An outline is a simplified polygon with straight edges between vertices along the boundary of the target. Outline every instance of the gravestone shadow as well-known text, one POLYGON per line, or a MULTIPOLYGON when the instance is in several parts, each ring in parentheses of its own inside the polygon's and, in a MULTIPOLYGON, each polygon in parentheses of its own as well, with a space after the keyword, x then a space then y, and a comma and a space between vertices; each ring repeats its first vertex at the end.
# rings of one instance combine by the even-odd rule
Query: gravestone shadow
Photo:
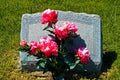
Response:
POLYGON ((72 80, 70 79, 74 80, 77 80, 81 78, 85 78, 84 77, 88 79, 95 79, 93 78, 99 79, 99 77, 103 72, 107 72, 107 70, 111 68, 111 66, 117 58, 117 53, 114 51, 106 51, 108 52, 104 52, 103 55, 102 59, 103 61, 101 69, 101 73, 98 75, 95 74, 97 73, 92 73, 92 74, 88 72, 84 72, 77 74, 70 74, 69 77, 66 77, 66 80, 72 80))
POLYGON ((85 48, 86 46, 85 40, 80 37, 77 37, 76 39, 75 37, 72 43, 68 43, 66 46, 67 50, 72 53, 74 53, 76 49, 80 48, 81 47, 85 48))
MULTIPOLYGON (((76 66, 76 68, 72 70, 72 72, 69 72, 65 74, 65 80, 71 80, 72 79, 72 80, 75 79, 76 80, 75 78, 77 78, 77 77, 82 77, 82 76, 85 76, 89 78, 89 76, 91 72, 90 68, 89 69, 87 67, 88 67, 88 65, 91 66, 92 68, 95 69, 96 66, 93 66, 94 65, 96 64, 92 61, 92 59, 90 59, 90 63, 88 65, 84 65, 85 68, 87 68, 86 70, 88 69, 88 72, 87 71, 86 72, 84 68, 81 67, 80 69, 80 66, 76 66), (80 71, 82 71, 80 72, 80 71), (92 65, 92 66, 91 65, 92 65)), ((67 48, 69 51, 74 53, 74 50, 80 48, 80 47, 87 48, 87 46, 86 43, 84 39, 82 39, 81 37, 78 37, 73 40, 73 44, 71 45, 71 44, 67 44, 67 48)), ((94 72, 94 71, 93 72, 94 72)))
POLYGON ((103 59, 102 72, 107 72, 107 70, 111 68, 111 66, 113 63, 117 58, 117 53, 114 51, 110 51, 103 53, 103 59))

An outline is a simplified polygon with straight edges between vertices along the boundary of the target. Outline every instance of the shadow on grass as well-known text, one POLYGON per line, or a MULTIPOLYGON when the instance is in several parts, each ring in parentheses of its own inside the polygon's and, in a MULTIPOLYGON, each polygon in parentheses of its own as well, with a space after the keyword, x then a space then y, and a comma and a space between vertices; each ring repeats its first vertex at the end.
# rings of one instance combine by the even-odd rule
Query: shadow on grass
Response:
POLYGON ((108 51, 110 52, 105 52, 103 55, 103 59, 102 72, 107 72, 107 70, 111 68, 112 63, 117 59, 117 53, 114 51, 108 51))
POLYGON ((92 74, 85 72, 86 73, 75 74, 71 74, 68 76, 66 76, 66 80, 79 80, 80 78, 84 78, 84 77, 88 79, 94 79, 92 78, 99 79, 99 77, 103 72, 107 72, 107 70, 111 68, 111 66, 113 63, 117 58, 117 53, 114 51, 109 51, 104 53, 103 54, 103 58, 102 59, 103 61, 101 69, 101 73, 98 75, 97 76, 95 72, 94 75, 92 72, 92 74))

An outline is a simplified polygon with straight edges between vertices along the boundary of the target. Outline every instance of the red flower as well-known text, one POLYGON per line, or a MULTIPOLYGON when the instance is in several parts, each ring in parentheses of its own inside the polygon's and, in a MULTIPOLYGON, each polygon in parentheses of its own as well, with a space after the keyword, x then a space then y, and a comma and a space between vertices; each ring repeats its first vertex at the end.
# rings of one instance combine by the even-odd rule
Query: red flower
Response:
POLYGON ((25 41, 27 40, 23 40, 20 42, 20 46, 23 47, 24 47, 27 42, 25 41))
POLYGON ((59 26, 55 27, 55 30, 54 28, 53 32, 57 37, 59 40, 66 39, 68 36, 67 30, 65 25, 61 26, 57 27, 59 26))
POLYGON ((49 26, 53 25, 52 24, 52 23, 56 23, 58 21, 57 18, 57 12, 54 10, 46 9, 48 10, 46 10, 42 13, 42 17, 41 18, 42 24, 44 24, 48 23, 49 26))
POLYGON ((38 43, 33 41, 32 41, 28 44, 30 48, 30 55, 35 55, 36 52, 38 48, 38 43))
POLYGON ((67 27, 67 30, 70 32, 74 32, 75 33, 78 29, 76 25, 72 23, 68 22, 65 23, 67 27))
POLYGON ((45 57, 48 57, 52 55, 57 56, 58 54, 58 47, 57 43, 53 41, 53 39, 49 36, 47 37, 43 37, 45 38, 40 39, 39 46, 39 48, 41 51, 42 52, 45 54, 45 57))
POLYGON ((30 50, 30 55, 35 55, 35 54, 37 50, 37 46, 32 46, 30 50))
POLYGON ((66 23, 58 27, 59 26, 55 27, 55 30, 54 28, 53 33, 57 35, 57 38, 60 40, 65 39, 69 36, 67 35, 72 32, 73 33, 75 33, 78 29, 75 24, 68 22, 66 22, 66 23))
POLYGON ((82 64, 86 64, 90 62, 89 58, 90 54, 88 50, 87 49, 87 48, 80 47, 80 48, 76 50, 76 52, 77 54, 80 59, 80 61, 82 64))

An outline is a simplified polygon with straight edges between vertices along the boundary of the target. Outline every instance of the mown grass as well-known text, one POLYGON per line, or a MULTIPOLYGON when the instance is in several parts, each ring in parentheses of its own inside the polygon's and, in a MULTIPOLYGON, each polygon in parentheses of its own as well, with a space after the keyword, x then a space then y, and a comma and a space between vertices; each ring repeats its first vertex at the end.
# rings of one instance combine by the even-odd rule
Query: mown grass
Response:
POLYGON ((120 78, 120 53, 120 8, 120 1, 118 0, 52 0, 54 1, 50 0, 0 0, 0 80, 41 80, 41 79, 34 76, 31 76, 30 73, 26 72, 22 72, 20 71, 18 62, 19 60, 19 54, 18 49, 17 51, 19 45, 20 37, 21 20, 22 14, 28 13, 32 13, 41 12, 46 9, 48 8, 53 9, 66 11, 83 12, 89 13, 92 14, 96 14, 100 15, 102 24, 103 42, 103 65, 101 75, 97 77, 79 76, 74 78, 74 79, 81 80, 97 79, 106 80, 119 80, 120 78))

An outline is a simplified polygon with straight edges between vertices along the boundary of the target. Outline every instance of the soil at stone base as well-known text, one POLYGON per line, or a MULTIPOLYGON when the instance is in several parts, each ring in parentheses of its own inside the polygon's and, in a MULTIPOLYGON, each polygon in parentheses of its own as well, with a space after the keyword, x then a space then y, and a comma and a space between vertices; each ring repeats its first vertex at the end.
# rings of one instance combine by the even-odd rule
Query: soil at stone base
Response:
POLYGON ((34 71, 36 72, 31 72, 31 75, 36 77, 37 79, 38 80, 53 80, 52 75, 52 73, 51 72, 47 72, 43 74, 43 71, 34 71))

